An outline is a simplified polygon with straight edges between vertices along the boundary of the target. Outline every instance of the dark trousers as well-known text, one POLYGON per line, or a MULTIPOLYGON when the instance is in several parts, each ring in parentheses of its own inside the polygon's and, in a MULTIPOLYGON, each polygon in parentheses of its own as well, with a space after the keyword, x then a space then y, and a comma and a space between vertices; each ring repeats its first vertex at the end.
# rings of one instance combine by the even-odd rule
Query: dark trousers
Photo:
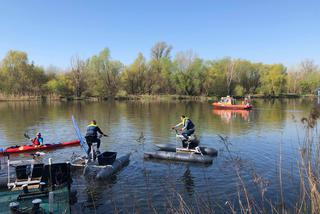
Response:
POLYGON ((188 129, 190 130, 185 130, 181 133, 184 137, 186 139, 182 140, 182 145, 185 149, 186 148, 188 147, 188 143, 189 145, 189 149, 192 149, 196 147, 197 145, 198 147, 198 143, 196 141, 198 140, 192 140, 190 143, 188 140, 188 136, 192 135, 195 131, 195 129, 188 129))
POLYGON ((91 147, 93 143, 97 143, 97 149, 101 148, 100 147, 101 140, 100 139, 96 137, 86 136, 85 139, 86 137, 87 146, 88 144, 88 149, 87 153, 90 154, 91 150, 91 147))
POLYGON ((185 138, 186 138, 187 140, 188 136, 192 135, 195 131, 195 129, 188 129, 190 130, 185 130, 181 133, 184 137, 185 138))
POLYGON ((187 148, 188 147, 189 149, 193 149, 199 145, 199 142, 196 138, 194 141, 193 139, 190 143, 188 140, 183 140, 182 143, 183 148, 187 148), (187 146, 189 145, 189 147, 187 146))

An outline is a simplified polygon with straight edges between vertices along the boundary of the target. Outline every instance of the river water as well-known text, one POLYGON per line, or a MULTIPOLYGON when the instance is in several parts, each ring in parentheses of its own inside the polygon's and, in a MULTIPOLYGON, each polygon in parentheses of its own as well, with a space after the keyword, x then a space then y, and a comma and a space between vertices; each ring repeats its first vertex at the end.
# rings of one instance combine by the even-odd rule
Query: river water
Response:
MULTIPOLYGON (((303 142, 305 130, 300 120, 308 115, 317 102, 311 99, 254 100, 254 109, 250 111, 237 111, 213 110, 209 103, 199 102, 136 102, 132 101, 110 102, 0 102, 0 147, 5 147, 26 143, 22 133, 28 132, 31 136, 40 130, 46 143, 52 143, 77 139, 71 120, 71 115, 75 116, 82 133, 85 133, 86 127, 90 120, 95 119, 102 130, 110 136, 102 139, 101 151, 117 151, 119 156, 132 152, 129 165, 106 182, 97 182, 85 179, 81 176, 74 177, 73 185, 78 191, 76 204, 72 207, 73 213, 156 212, 166 212, 184 209, 189 209, 193 212, 205 212, 214 210, 218 213, 223 212, 231 212, 229 204, 239 207, 238 194, 242 195, 242 190, 245 186, 251 197, 258 203, 261 196, 261 192, 254 183, 258 178, 263 181, 264 197, 278 203, 283 199, 288 207, 292 207, 296 201, 299 194, 299 175, 297 170, 298 152, 299 146, 303 142), (220 152, 211 165, 192 164, 163 161, 149 161, 143 159, 143 152, 155 151, 154 143, 177 143, 174 132, 169 127, 178 123, 180 114, 188 115, 196 125, 196 132, 203 146, 215 148, 220 152), (141 141, 141 134, 145 139, 141 141)), ((73 153, 84 154, 78 146, 47 152, 44 158, 52 157, 55 162, 68 161, 73 153)), ((17 159, 29 158, 28 155, 17 155, 17 159)))

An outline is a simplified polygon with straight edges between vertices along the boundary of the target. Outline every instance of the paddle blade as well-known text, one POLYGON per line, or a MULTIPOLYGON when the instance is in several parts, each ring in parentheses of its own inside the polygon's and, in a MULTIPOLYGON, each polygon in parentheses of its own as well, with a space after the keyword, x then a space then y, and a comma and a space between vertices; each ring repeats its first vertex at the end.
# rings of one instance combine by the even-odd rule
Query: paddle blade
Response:
POLYGON ((29 154, 34 157, 44 156, 46 153, 42 152, 38 152, 40 151, 33 153, 29 154))
POLYGON ((30 139, 29 135, 26 133, 24 133, 24 137, 28 139, 30 139))
POLYGON ((43 152, 36 152, 35 154, 41 156, 43 156, 47 153, 43 152))

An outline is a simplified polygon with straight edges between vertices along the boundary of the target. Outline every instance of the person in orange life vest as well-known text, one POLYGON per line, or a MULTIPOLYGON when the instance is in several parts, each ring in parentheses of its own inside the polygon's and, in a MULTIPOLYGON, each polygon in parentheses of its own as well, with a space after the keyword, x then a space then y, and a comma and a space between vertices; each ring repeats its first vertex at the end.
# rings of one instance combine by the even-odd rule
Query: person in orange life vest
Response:
POLYGON ((35 146, 42 146, 43 144, 43 138, 41 137, 41 133, 39 132, 37 133, 35 138, 31 139, 31 141, 34 147, 35 146))

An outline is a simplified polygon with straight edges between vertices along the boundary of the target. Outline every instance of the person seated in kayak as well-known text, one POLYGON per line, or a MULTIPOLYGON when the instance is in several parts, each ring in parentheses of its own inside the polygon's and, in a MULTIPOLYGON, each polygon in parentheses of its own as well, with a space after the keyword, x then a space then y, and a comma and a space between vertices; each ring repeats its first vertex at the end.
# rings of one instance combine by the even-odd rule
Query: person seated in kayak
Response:
POLYGON ((186 147, 188 146, 188 142, 189 136, 191 136, 195 131, 195 126, 193 122, 189 118, 184 115, 181 115, 181 122, 172 128, 178 128, 180 126, 184 126, 181 129, 181 134, 185 139, 186 140, 182 140, 183 147, 187 148, 186 147))
POLYGON ((41 134, 39 131, 36 135, 36 137, 32 139, 30 139, 34 147, 35 146, 36 147, 44 145, 43 144, 43 137, 42 139, 41 134))
POLYGON ((98 133, 102 135, 107 137, 108 135, 103 133, 99 127, 97 125, 95 120, 92 120, 90 124, 87 127, 87 131, 85 137, 87 143, 89 148, 87 152, 89 155, 91 151, 92 142, 93 143, 97 143, 97 151, 99 151, 101 141, 98 137, 98 133))

